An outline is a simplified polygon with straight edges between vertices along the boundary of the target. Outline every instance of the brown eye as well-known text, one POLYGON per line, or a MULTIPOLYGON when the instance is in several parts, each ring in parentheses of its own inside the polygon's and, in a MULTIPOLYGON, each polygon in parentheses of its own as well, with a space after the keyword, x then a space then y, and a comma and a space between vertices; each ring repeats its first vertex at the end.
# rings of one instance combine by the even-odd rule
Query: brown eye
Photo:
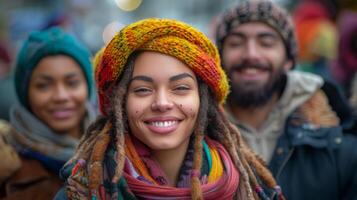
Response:
POLYGON ((49 83, 36 83, 35 86, 35 88, 39 90, 44 90, 42 91, 49 89, 51 84, 49 83))
POLYGON ((72 87, 76 87, 80 85, 81 83, 81 81, 79 80, 69 80, 67 83, 68 86, 72 87))
POLYGON ((175 94, 182 95, 189 93, 189 92, 191 89, 192 88, 187 85, 179 85, 175 87, 174 87, 173 91, 175 94))
POLYGON ((138 95, 142 95, 141 96, 150 94, 152 91, 150 88, 142 87, 138 88, 137 88, 133 90, 134 93, 138 95))

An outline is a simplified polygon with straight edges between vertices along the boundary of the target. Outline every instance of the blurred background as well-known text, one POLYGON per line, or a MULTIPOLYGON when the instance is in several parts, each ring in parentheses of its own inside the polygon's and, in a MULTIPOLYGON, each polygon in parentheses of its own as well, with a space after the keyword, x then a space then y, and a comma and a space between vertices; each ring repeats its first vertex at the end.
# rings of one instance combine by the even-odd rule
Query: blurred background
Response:
MULTIPOLYGON (((143 18, 156 17, 172 18, 181 20, 194 26, 207 34, 210 34, 210 25, 217 14, 238 2, 237 0, 0 0, 0 18, 0 38, 7 41, 13 45, 17 46, 20 41, 31 31, 44 29, 53 26, 61 26, 81 39, 93 51, 95 51, 111 38, 112 34, 123 26, 143 18)), ((291 1, 275 0, 285 6, 291 6, 291 1)))
MULTIPOLYGON (((152 17, 161 17, 178 19, 190 24, 212 37, 212 26, 217 14, 240 1, 238 0, 0 0, 0 41, 4 41, 16 49, 23 38, 31 31, 36 30, 41 30, 53 26, 61 26, 78 37, 81 40, 94 52, 112 37, 113 33, 120 29, 123 26, 143 18, 152 17)), ((309 0, 309 2, 318 2, 325 7, 328 17, 335 21, 339 12, 344 9, 349 8, 354 9, 357 0, 309 0)), ((303 0, 273 0, 291 11, 303 0)))

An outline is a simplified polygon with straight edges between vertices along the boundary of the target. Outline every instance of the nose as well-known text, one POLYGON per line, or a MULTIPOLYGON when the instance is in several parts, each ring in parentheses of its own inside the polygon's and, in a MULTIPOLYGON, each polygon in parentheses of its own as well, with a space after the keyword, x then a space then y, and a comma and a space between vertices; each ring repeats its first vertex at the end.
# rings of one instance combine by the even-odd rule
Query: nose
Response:
POLYGON ((151 107, 153 111, 155 111, 164 112, 172 109, 174 105, 171 99, 171 96, 168 91, 162 90, 161 90, 156 93, 154 101, 152 103, 151 107))
POLYGON ((246 48, 244 52, 244 58, 250 60, 254 61, 255 60, 259 59, 260 55, 260 50, 258 45, 256 41, 252 40, 248 40, 246 46, 246 48))
POLYGON ((54 91, 53 95, 53 99, 56 101, 66 101, 70 96, 68 89, 63 85, 57 85, 54 91))

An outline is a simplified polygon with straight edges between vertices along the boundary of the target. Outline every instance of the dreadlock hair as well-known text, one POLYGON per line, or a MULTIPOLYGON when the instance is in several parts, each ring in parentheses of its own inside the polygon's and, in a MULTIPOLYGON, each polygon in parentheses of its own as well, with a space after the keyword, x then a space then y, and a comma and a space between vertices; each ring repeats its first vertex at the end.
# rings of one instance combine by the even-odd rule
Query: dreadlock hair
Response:
POLYGON ((213 94, 209 89, 206 95, 200 94, 201 102, 206 102, 209 104, 201 104, 201 108, 208 111, 205 124, 208 124, 206 132, 209 137, 218 141, 227 149, 235 166, 240 172, 242 179, 242 185, 239 186, 238 192, 241 192, 241 196, 246 196, 250 199, 258 199, 256 195, 260 196, 265 194, 258 194, 262 192, 260 184, 263 183, 270 188, 276 189, 276 182, 269 170, 267 170, 265 162, 251 150, 247 146, 243 140, 239 131, 236 126, 230 123, 223 109, 214 98, 213 94), (202 107, 207 106, 207 109, 202 107), (257 178, 258 175, 259 181, 257 178))
POLYGON ((99 116, 96 121, 91 124, 88 128, 85 135, 81 139, 77 148, 76 153, 71 160, 76 160, 80 159, 89 160, 88 167, 88 186, 91 193, 95 193, 102 179, 103 166, 102 166, 106 150, 111 140, 115 142, 115 148, 117 152, 117 158, 118 164, 116 167, 114 177, 112 178, 112 182, 117 182, 121 176, 124 165, 125 154, 124 147, 125 143, 124 134, 127 128, 126 125, 127 120, 125 114, 125 105, 127 89, 134 69, 134 61, 138 54, 139 53, 133 53, 130 59, 128 60, 127 65, 113 90, 112 95, 110 98, 112 107, 109 110, 109 114, 107 117, 103 116, 99 116))
MULTIPOLYGON (((222 107, 216 101, 212 92, 204 82, 197 77, 199 89, 200 102, 200 106, 196 124, 193 132, 194 144, 194 153, 193 168, 191 176, 191 198, 195 200, 199 200, 203 198, 199 177, 202 164, 202 156, 203 152, 202 143, 205 133, 211 138, 220 142, 228 151, 235 166, 240 172, 242 180, 237 190, 236 196, 240 199, 245 196, 248 199, 257 199, 266 197, 260 186, 261 182, 270 188, 275 189, 276 183, 270 172, 266 169, 264 161, 249 149, 244 142, 239 131, 227 118, 222 107)), ((135 52, 129 59, 119 80, 114 88, 110 98, 112 107, 109 108, 108 117, 101 116, 90 126, 78 145, 76 153, 72 160, 77 160, 81 158, 85 160, 89 160, 88 166, 89 190, 93 196, 96 192, 102 179, 103 165, 104 155, 110 141, 114 141, 117 154, 117 164, 112 182, 117 183, 122 174, 124 165, 125 153, 124 149, 125 144, 124 133, 128 132, 127 121, 125 110, 126 94, 134 68, 134 61, 140 52, 135 52)))

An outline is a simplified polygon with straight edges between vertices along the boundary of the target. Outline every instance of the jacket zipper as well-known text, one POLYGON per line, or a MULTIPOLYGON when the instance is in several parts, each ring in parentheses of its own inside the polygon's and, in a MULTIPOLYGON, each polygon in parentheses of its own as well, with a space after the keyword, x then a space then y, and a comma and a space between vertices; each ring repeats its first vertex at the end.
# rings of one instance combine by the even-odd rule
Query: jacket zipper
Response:
POLYGON ((279 177, 284 167, 285 166, 292 155, 295 148, 294 146, 291 150, 290 148, 290 150, 287 157, 284 159, 283 163, 280 167, 277 173, 276 178, 277 182, 279 179, 279 177))

